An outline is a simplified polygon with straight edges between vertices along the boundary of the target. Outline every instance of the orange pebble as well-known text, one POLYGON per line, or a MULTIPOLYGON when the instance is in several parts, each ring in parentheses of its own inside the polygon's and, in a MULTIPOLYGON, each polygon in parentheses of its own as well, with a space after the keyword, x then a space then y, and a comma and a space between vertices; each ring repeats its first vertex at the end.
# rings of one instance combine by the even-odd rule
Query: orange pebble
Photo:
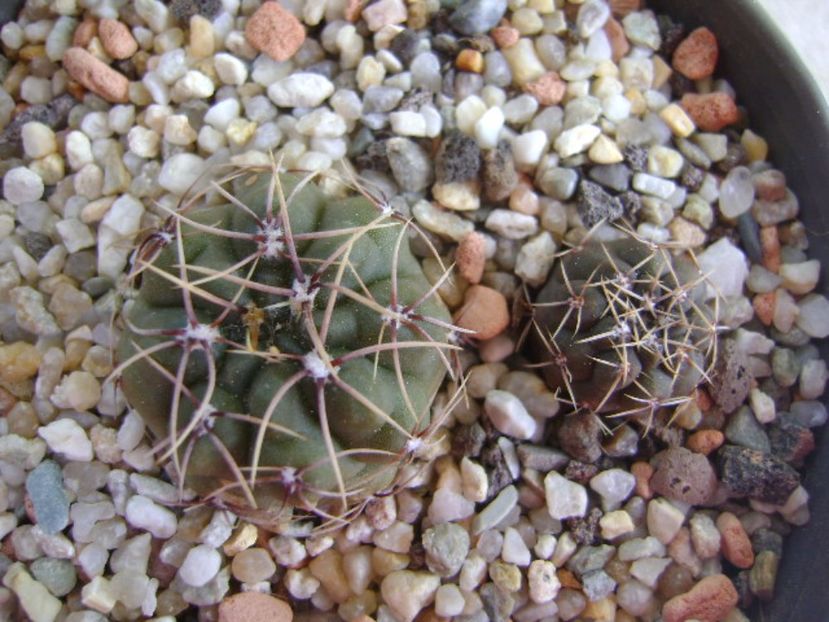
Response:
POLYGON ((724 441, 724 435, 721 431, 713 429, 706 429, 695 432, 688 437, 686 445, 688 449, 707 456, 720 447, 724 441))
POLYGON ((672 59, 674 68, 689 79, 698 80, 711 76, 715 70, 719 54, 718 42, 715 35, 708 28, 702 27, 691 32, 679 45, 675 51, 672 59))
POLYGON ((778 273, 781 265, 781 254, 780 256, 781 247, 777 227, 775 226, 761 227, 760 233, 760 237, 762 252, 762 258, 763 266, 771 272, 778 273))
POLYGON ((754 563, 755 558, 750 539, 741 522, 735 515, 729 512, 724 512, 716 519, 716 525, 722 537, 721 546, 724 557, 735 566, 744 569, 750 568, 754 563))
POLYGON ((558 105, 563 99, 567 89, 567 85, 559 76, 557 72, 552 71, 544 74, 537 79, 524 85, 524 90, 529 94, 535 97, 538 102, 543 106, 551 106, 558 105))
POLYGON ((483 56, 480 51, 469 48, 467 48, 460 51, 454 63, 459 70, 476 73, 481 73, 484 68, 484 61, 483 56))
POLYGON ((752 303, 755 313, 760 321, 766 326, 771 326, 774 318, 774 314, 776 303, 776 296, 775 292, 769 292, 767 293, 759 294, 754 297, 752 303))
POLYGON ((520 34, 518 30, 508 24, 496 26, 490 33, 494 41, 499 48, 507 48, 516 44, 520 38, 520 34))
POLYGON ((700 130, 707 132, 718 132, 727 126, 740 121, 740 113, 733 98, 729 94, 722 92, 715 92, 706 94, 697 94, 689 93, 683 96, 680 102, 681 107, 685 110, 700 130))

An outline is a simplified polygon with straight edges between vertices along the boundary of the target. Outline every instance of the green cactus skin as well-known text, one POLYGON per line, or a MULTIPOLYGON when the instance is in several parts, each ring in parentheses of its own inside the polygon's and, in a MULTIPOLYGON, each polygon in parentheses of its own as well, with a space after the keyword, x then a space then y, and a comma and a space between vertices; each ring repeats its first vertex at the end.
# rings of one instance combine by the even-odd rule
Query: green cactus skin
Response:
POLYGON ((138 411, 159 443, 161 458, 172 458, 182 485, 229 506, 271 516, 285 509, 302 508, 327 516, 343 516, 364 499, 391 486, 400 469, 429 436, 430 405, 448 370, 454 332, 448 313, 408 248, 409 225, 404 219, 361 195, 339 200, 325 195, 307 176, 279 174, 273 169, 236 172, 224 204, 183 209, 172 214, 165 226, 138 251, 133 274, 141 279, 136 298, 125 312, 125 327, 118 349, 120 383, 130 405, 138 411))
POLYGON ((707 379, 717 345, 716 306, 706 305, 704 278, 689 253, 673 253, 671 248, 638 238, 633 232, 626 231, 623 238, 603 242, 587 237, 581 244, 565 251, 559 256, 548 280, 537 295, 529 328, 529 351, 541 370, 548 385, 559 393, 559 398, 574 409, 614 417, 630 417, 647 428, 653 423, 656 412, 667 407, 676 407, 689 400, 698 384, 707 379))

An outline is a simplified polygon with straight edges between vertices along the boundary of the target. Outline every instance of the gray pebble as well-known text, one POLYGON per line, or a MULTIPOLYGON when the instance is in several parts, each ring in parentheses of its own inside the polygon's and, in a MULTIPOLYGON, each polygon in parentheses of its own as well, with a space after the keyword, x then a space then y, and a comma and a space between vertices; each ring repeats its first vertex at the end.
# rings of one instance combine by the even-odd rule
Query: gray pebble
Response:
POLYGON ((730 442, 734 444, 764 452, 769 452, 771 447, 768 436, 748 406, 743 406, 736 411, 729 419, 724 431, 726 439, 730 442))
POLYGON ((592 603, 608 596, 613 592, 617 585, 615 580, 603 570, 598 570, 585 574, 582 578, 582 584, 584 593, 592 603))
POLYGON ((26 490, 33 506, 37 524, 42 531, 49 534, 54 534, 63 530, 69 524, 69 501, 65 493, 61 469, 58 464, 50 460, 46 460, 33 469, 29 474, 26 480, 26 490))
POLYGON ((801 368, 801 364, 793 350, 786 348, 777 347, 773 350, 771 358, 772 370, 774 379, 780 386, 787 387, 793 386, 796 382, 801 368))
POLYGON ((617 192, 623 192, 629 189, 630 181, 632 174, 631 170, 624 164, 613 164, 611 165, 601 165, 592 167, 588 174, 592 180, 608 188, 617 192))
POLYGON ((34 578, 44 585, 54 596, 59 597, 65 596, 73 590, 77 581, 77 576, 74 566, 70 560, 43 557, 31 562, 30 569, 34 578))
POLYGON ((452 523, 443 523, 424 531, 422 541, 426 554, 426 563, 431 571, 443 577, 450 577, 459 572, 469 551, 470 541, 469 533, 462 526, 452 523))
POLYGON ((581 578, 588 573, 603 569, 605 566, 616 553, 615 547, 605 544, 595 546, 584 546, 577 551, 566 563, 567 568, 581 578))
POLYGON ((507 10, 507 0, 464 0, 449 18, 449 23, 455 30, 464 35, 471 36, 485 33, 497 25, 507 10))
POLYGON ((402 190, 412 192, 421 192, 431 185, 434 179, 431 159, 425 150, 412 140, 399 137, 395 137, 388 140, 386 144, 387 157, 395 180, 402 190))

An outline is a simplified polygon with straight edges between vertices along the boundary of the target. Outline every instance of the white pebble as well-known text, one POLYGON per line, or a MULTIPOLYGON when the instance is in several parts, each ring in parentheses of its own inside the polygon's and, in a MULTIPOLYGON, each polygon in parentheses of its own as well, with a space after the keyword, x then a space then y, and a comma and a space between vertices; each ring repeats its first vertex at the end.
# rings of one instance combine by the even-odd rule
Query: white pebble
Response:
POLYGON ((47 444, 51 451, 64 457, 68 460, 83 462, 90 462, 93 457, 93 447, 84 429, 73 419, 66 418, 54 421, 38 429, 38 434, 47 444))
POLYGON ((521 246, 515 261, 515 274, 532 287, 538 287, 544 283, 554 262, 557 248, 555 240, 549 231, 543 231, 521 246))
POLYGON ((198 138, 195 130, 191 127, 187 116, 182 114, 177 114, 166 117, 163 136, 165 141, 174 145, 185 146, 193 143, 198 138))
POLYGON ((10 169, 5 175, 3 179, 3 195, 11 204, 16 205, 36 201, 42 197, 44 190, 44 185, 41 177, 29 169, 22 166, 10 169))
POLYGON ((647 515, 647 525, 649 533, 665 545, 669 544, 674 538, 684 522, 684 514, 667 499, 663 498, 652 499, 648 504, 647 515))
POLYGON ((583 152, 587 150, 601 133, 601 129, 597 126, 588 124, 584 124, 569 129, 562 132, 556 139, 554 143, 554 147, 556 151, 561 158, 566 158, 583 152))
POLYGON ((191 99, 203 99, 212 96, 215 90, 215 86, 210 78, 203 73, 197 70, 190 70, 176 82, 173 88, 172 95, 173 99, 177 101, 185 101, 191 99))
POLYGON ((26 102, 32 104, 47 104, 53 98, 51 82, 48 78, 40 78, 33 76, 26 76, 23 80, 20 86, 20 97, 26 102))
POLYGON ((393 132, 398 135, 403 136, 425 137, 427 133, 426 120, 422 114, 414 111, 398 111, 389 114, 389 120, 393 132))
POLYGON ((127 143, 129 151, 140 157, 150 159, 154 158, 158 155, 161 137, 153 130, 141 126, 137 126, 128 131, 127 138, 127 143))
POLYGON ((748 262, 743 252, 727 238, 722 238, 707 247, 703 252, 697 255, 697 262, 702 273, 706 277, 708 288, 708 297, 718 296, 727 297, 738 296, 742 294, 744 284, 749 272, 748 262), (725 265, 729 269, 722 269, 725 265))
POLYGON ((542 130, 534 130, 522 134, 515 137, 512 142, 512 150, 515 161, 518 166, 522 168, 533 168, 538 164, 548 145, 547 133, 542 130))
POLYGON ((644 194, 652 195, 665 200, 669 199, 674 193, 677 187, 675 183, 669 180, 644 173, 636 173, 633 177, 632 184, 634 189, 644 194))
POLYGON ((135 528, 147 531, 157 538, 164 539, 172 537, 176 533, 177 523, 175 513, 157 504, 150 499, 141 495, 133 495, 127 503, 125 515, 127 522, 135 528))
POLYGON ((214 55, 214 67, 219 78, 224 84, 235 86, 239 86, 243 84, 247 78, 248 72, 246 64, 241 60, 233 55, 222 52, 214 55))
POLYGON ((108 125, 113 131, 121 135, 127 134, 135 123, 135 107, 132 105, 116 105, 111 108, 108 114, 108 125))
POLYGON ((187 554, 178 572, 179 578, 187 584, 193 587, 201 587, 216 576, 221 566, 222 558, 221 554, 215 549, 205 545, 201 544, 192 548, 187 554))
POLYGON ((170 192, 177 195, 182 195, 190 189, 204 172, 206 164, 204 160, 195 154, 187 153, 179 153, 165 161, 158 176, 158 182, 161 187, 170 192))
POLYGON ((497 146, 498 140, 505 121, 504 114, 500 107, 494 106, 488 109, 476 122, 474 126, 474 135, 478 144, 481 149, 492 149, 497 146))
POLYGON ((797 305, 798 313, 796 321, 798 327, 811 337, 821 339, 829 336, 829 301, 825 296, 817 294, 810 294, 798 301, 797 305))
POLYGON ((736 218, 750 209, 754 201, 755 191, 751 172, 747 167, 739 166, 730 170, 720 186, 719 201, 720 212, 727 218, 736 218))
POLYGON ((35 121, 31 121, 24 124, 21 130, 21 136, 24 152, 27 157, 35 159, 44 157, 57 151, 57 143, 54 131, 45 124, 35 121))
POLYGON ((587 510, 588 502, 588 495, 584 487, 577 483, 569 480, 555 471, 551 471, 544 479, 545 493, 547 508, 551 517, 557 520, 584 516, 587 510))
POLYGON ((438 589, 435 596, 435 612, 438 616, 449 617, 460 615, 463 611, 465 603, 464 596, 456 584, 442 584, 438 589))
POLYGON ((517 212, 507 209, 498 208, 491 211, 485 222, 485 227, 490 230, 505 238, 513 240, 517 240, 525 238, 535 234, 538 230, 538 220, 533 216, 517 212))
POLYGON ((532 437, 538 427, 535 421, 518 398, 509 392, 493 389, 486 394, 484 409, 487 415, 497 429, 504 434, 521 439, 528 439, 532 437))
POLYGON ((232 121, 240 116, 241 108, 239 100, 233 97, 224 99, 210 107, 205 114, 204 119, 205 123, 220 131, 224 132, 232 121))
POLYGON ((609 469, 599 473, 591 479, 589 484, 592 489, 601 496, 603 500, 608 507, 616 507, 628 498, 632 492, 635 486, 635 477, 628 472, 622 469, 609 469))
POLYGON ((296 130, 302 134, 313 137, 336 138, 344 135, 347 131, 347 127, 344 119, 327 108, 320 108, 301 117, 296 125, 296 130))
POLYGON ((531 553, 520 533, 514 527, 509 527, 504 531, 504 536, 501 553, 501 557, 503 561, 522 567, 529 566, 531 559, 531 553))
POLYGON ((269 86, 267 91, 268 97, 279 107, 315 107, 320 105, 333 93, 335 88, 333 83, 322 74, 299 72, 279 80, 269 86))

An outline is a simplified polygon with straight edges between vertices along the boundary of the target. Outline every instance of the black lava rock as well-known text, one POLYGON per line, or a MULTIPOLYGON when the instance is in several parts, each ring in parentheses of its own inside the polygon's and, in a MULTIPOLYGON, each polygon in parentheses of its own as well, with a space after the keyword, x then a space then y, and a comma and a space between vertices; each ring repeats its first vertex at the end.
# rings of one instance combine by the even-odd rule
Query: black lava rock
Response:
POLYGON ((578 210, 585 224, 588 228, 593 226, 602 220, 609 222, 615 221, 623 215, 625 211, 620 199, 611 195, 603 189, 601 185, 587 180, 582 180, 579 185, 578 196, 578 210))
POLYGON ((646 148, 635 145, 627 145, 622 152, 624 160, 633 171, 638 172, 643 172, 647 170, 648 156, 648 151, 646 148))
POLYGON ((747 497, 775 505, 783 505, 800 483, 800 475, 795 469, 783 461, 771 455, 747 448, 733 445, 725 445, 718 451, 717 458, 720 480, 735 497, 747 497))
POLYGON ((188 22, 192 16, 198 14, 208 19, 212 19, 219 14, 222 8, 221 0, 173 0, 170 4, 170 9, 175 18, 180 22, 188 22))
POLYGON ((438 183, 462 182, 477 179, 481 165, 481 151, 474 139, 457 130, 452 130, 444 138, 436 155, 435 168, 436 179, 438 183))
POLYGON ((508 198, 518 182, 518 178, 510 145, 505 141, 500 141, 495 149, 485 150, 483 154, 483 169, 482 180, 484 197, 489 201, 494 202, 504 201, 508 198))
POLYGON ((790 419, 788 415, 781 415, 768 430, 768 435, 771 445, 771 453, 780 459, 795 466, 801 466, 804 460, 815 448, 815 439, 811 430, 790 419))

